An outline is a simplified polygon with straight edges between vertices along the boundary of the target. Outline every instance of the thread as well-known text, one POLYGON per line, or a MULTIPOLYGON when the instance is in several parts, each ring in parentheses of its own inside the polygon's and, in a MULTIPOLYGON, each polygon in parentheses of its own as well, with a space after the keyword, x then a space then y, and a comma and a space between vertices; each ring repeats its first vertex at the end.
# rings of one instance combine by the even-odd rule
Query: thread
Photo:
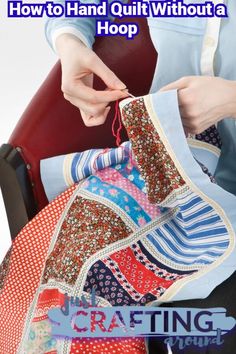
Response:
MULTIPOLYGON (((115 138, 116 140, 116 144, 117 148, 122 148, 124 153, 124 148, 121 144, 121 132, 123 125, 122 126, 122 121, 121 114, 119 108, 119 100, 117 100, 115 104, 115 114, 112 123, 112 134, 115 138), (118 125, 117 130, 115 127, 118 122, 118 125)), ((93 168, 96 172, 97 170, 96 166, 95 164, 98 158, 102 155, 110 151, 112 149, 110 148, 106 148, 98 154, 93 163, 93 168)), ((132 151, 131 149, 129 152, 129 157, 131 164, 131 165, 135 165, 135 162, 133 158, 132 151)), ((134 98, 136 97, 129 93, 128 93, 130 97, 134 98)), ((131 169, 128 169, 128 167, 125 167, 129 170, 133 169, 132 168, 131 166, 131 169)))
POLYGON ((116 143, 117 147, 119 147, 121 142, 121 138, 120 134, 122 129, 122 123, 121 116, 119 108, 119 100, 117 100, 115 106, 115 115, 113 119, 112 126, 112 133, 113 135, 116 139, 116 143), (115 126, 117 121, 118 123, 118 127, 116 132, 115 130, 115 126))

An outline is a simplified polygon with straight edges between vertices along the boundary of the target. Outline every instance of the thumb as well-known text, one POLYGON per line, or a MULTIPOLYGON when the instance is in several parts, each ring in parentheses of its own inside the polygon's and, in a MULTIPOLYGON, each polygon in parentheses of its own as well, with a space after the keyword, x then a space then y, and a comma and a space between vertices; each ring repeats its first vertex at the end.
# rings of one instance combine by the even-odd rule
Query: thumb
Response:
POLYGON ((189 82, 189 81, 188 77, 184 77, 180 79, 166 85, 159 90, 160 92, 165 91, 177 89, 182 89, 187 87, 189 82))
POLYGON ((99 57, 97 57, 97 59, 93 68, 93 72, 99 77, 100 77, 107 86, 109 88, 115 90, 122 90, 126 88, 126 85, 109 69, 99 57))

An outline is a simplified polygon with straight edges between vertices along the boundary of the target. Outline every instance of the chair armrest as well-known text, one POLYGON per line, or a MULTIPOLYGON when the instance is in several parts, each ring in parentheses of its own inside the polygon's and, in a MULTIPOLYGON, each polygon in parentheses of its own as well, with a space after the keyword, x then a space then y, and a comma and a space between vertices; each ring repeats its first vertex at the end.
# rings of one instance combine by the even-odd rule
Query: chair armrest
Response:
POLYGON ((9 144, 3 144, 0 148, 0 185, 5 206, 12 240, 13 240, 26 223, 37 213, 37 207, 34 199, 32 187, 28 174, 28 170, 29 166, 26 165, 20 153, 19 149, 13 147, 9 144))

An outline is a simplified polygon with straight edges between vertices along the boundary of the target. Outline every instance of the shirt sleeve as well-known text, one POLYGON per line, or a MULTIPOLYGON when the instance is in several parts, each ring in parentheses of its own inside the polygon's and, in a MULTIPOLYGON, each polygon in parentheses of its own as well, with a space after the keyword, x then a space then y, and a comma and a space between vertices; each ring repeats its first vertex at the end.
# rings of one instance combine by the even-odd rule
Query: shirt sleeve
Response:
MULTIPOLYGON (((94 42, 95 33, 96 29, 96 22, 97 18, 91 17, 79 17, 81 18, 73 17, 75 18, 67 17, 62 17, 58 18, 54 17, 55 18, 47 18, 45 26, 45 33, 48 43, 56 53, 55 41, 59 35, 67 33, 75 35, 78 38, 87 46, 91 48, 94 42)), ((53 2, 59 3, 64 6, 66 0, 53 0, 53 2)), ((92 4, 100 4, 100 0, 94 0, 92 4)), ((82 4, 90 3, 90 0, 83 0, 82 4)), ((108 18, 113 20, 112 16, 108 14, 108 18)), ((126 4, 127 0, 124 0, 122 2, 126 4)), ((112 0, 107 1, 110 3, 112 0)))

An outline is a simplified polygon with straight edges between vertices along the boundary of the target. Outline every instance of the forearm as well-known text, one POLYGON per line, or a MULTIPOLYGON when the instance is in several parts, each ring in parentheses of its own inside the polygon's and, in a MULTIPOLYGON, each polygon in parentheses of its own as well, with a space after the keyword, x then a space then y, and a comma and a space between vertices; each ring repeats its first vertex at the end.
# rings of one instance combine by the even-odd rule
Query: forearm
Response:
POLYGON ((61 59, 67 54, 67 52, 71 53, 71 52, 74 48, 78 49, 77 48, 86 46, 83 41, 82 41, 76 36, 70 33, 63 33, 57 37, 55 41, 55 47, 58 54, 61 59))
MULTIPOLYGON (((66 18, 62 26, 57 20, 52 27, 52 19, 49 23, 52 28, 52 35, 54 35, 54 44, 56 51, 60 58, 61 62, 62 73, 61 86, 65 99, 75 106, 80 109, 81 116, 86 126, 96 126, 104 123, 110 110, 109 103, 119 99, 127 97, 126 86, 103 62, 91 48, 81 39, 80 35, 74 34, 74 27, 63 27, 64 23, 68 23, 66 18), (100 78, 108 89, 100 91, 93 89, 93 76, 95 73, 100 78), (62 30, 59 35, 55 36, 55 33, 60 33, 54 28, 62 28, 62 30)), ((79 26, 75 28, 81 30, 81 19, 78 20, 79 26)))

